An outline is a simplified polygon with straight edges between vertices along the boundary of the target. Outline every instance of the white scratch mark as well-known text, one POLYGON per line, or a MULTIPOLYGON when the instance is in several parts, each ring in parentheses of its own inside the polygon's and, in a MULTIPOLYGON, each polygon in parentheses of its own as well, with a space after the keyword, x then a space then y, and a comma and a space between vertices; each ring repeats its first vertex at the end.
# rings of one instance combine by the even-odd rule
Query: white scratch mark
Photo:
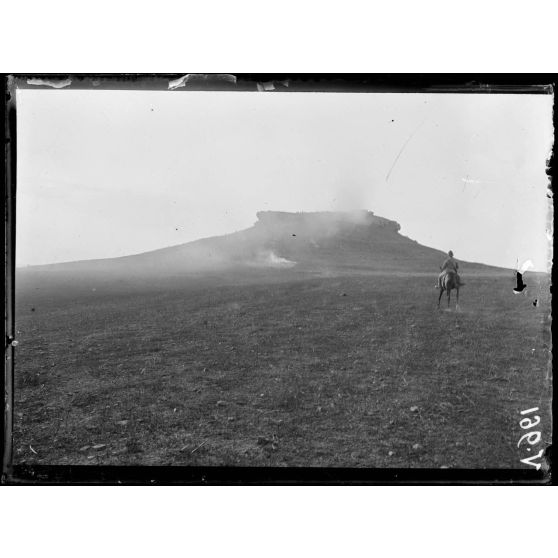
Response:
POLYGON ((60 80, 52 79, 28 78, 26 82, 30 85, 41 85, 56 88, 56 89, 63 88, 68 86, 72 83, 71 79, 60 80))
POLYGON ((468 177, 460 179, 466 184, 474 184, 491 183, 495 183, 495 181, 478 180, 474 179, 470 179, 467 174, 467 176, 468 177))
POLYGON ((168 88, 169 90, 173 90, 179 87, 184 87, 185 84, 188 77, 188 75, 186 75, 174 80, 169 81, 168 88))
POLYGON ((203 441, 202 443, 198 445, 195 449, 190 452, 193 453, 203 446, 206 442, 207 441, 203 441))
POLYGON ((168 89, 173 90, 180 87, 184 87, 188 83, 194 81, 225 81, 231 83, 236 84, 237 79, 235 75, 229 74, 187 74, 183 76, 174 80, 169 81, 168 89))
POLYGON ((424 119, 410 135, 405 142, 401 148, 386 176, 386 182, 388 181, 392 171, 404 150, 405 148, 412 138, 423 124, 424 124, 424 119))
MULTIPOLYGON (((530 269, 534 268, 534 265, 532 261, 530 260, 526 260, 518 270, 522 275, 527 271, 530 269)), ((518 262, 519 264, 519 260, 518 258, 518 262)))
POLYGON ((279 80, 264 82, 259 82, 255 85, 257 85, 257 90, 261 92, 266 91, 273 91, 277 89, 276 85, 279 84, 288 89, 290 82, 287 78, 287 80, 279 80))
POLYGON ((260 83, 260 82, 257 83, 257 87, 258 91, 262 92, 263 91, 271 91, 275 90, 275 86, 272 80, 269 82, 264 82, 260 83))

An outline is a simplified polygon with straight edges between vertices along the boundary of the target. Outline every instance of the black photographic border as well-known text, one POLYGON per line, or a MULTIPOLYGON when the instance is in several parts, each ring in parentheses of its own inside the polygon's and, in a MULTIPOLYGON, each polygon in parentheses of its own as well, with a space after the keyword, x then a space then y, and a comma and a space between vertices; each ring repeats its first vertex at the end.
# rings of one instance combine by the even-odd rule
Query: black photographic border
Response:
MULTIPOLYGON (((0 389, 3 395, 0 446, 2 450, 2 484, 81 485, 99 484, 114 485, 390 485, 460 485, 499 484, 544 485, 553 484, 552 465, 552 447, 556 441, 555 405, 556 385, 553 381, 552 410, 552 445, 546 448, 544 459, 548 466, 548 471, 529 469, 457 469, 388 468, 236 467, 138 466, 101 466, 13 465, 12 460, 12 428, 14 393, 15 287, 15 226, 17 149, 16 124, 16 89, 49 89, 53 87, 68 89, 211 91, 260 91, 264 94, 295 92, 485 94, 555 94, 557 74, 235 74, 207 74, 194 72, 169 74, 19 74, 1 76, 3 97, 4 155, 1 162, 4 191, 2 199, 5 221, 3 229, 5 298, 5 350, 4 373, 0 375, 0 389)), ((551 193, 555 167, 557 112, 554 102, 554 145, 547 167, 551 193)), ((550 279, 555 283, 555 271, 553 266, 550 279)))

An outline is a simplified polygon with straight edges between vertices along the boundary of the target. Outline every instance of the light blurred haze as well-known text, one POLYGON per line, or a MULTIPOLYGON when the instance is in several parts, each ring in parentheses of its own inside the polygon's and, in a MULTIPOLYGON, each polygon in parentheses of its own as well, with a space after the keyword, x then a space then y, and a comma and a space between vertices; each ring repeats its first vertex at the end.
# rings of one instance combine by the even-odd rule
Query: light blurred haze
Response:
POLYGON ((546 166, 552 145, 552 95, 438 94, 286 93, 36 90, 21 90, 17 90, 18 134, 16 265, 20 266, 118 256, 138 253, 251 227, 259 210, 309 211, 366 209, 402 224, 401 233, 425 245, 455 252, 456 258, 511 268, 519 261, 532 260, 537 270, 549 270, 551 214, 546 166))

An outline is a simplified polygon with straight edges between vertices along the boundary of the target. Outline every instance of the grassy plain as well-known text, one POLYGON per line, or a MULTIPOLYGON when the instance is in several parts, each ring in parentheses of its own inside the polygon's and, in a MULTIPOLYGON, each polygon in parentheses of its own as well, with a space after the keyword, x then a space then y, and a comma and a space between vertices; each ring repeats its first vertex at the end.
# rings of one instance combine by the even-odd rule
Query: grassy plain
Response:
POLYGON ((414 467, 524 467, 525 445, 518 449, 520 410, 541 407, 542 448, 550 443, 550 297, 547 278, 531 274, 526 294, 513 295, 514 275, 467 275, 458 310, 438 309, 434 275, 390 275, 357 273, 328 277, 274 270, 252 282, 232 275, 224 281, 185 278, 141 284, 84 282, 25 284, 17 291, 17 330, 14 453, 15 463, 59 464, 414 467))

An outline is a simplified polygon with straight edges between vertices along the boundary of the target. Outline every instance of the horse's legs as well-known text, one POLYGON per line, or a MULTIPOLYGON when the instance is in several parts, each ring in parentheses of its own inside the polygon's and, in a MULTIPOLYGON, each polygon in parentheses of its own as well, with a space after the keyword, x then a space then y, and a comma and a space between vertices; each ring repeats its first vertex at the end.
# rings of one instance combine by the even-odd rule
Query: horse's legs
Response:
POLYGON ((459 287, 457 287, 456 290, 456 303, 458 306, 459 302, 459 287))
POLYGON ((440 301, 444 291, 443 287, 441 287, 440 290, 438 302, 438 308, 440 305, 440 301))
POLYGON ((451 288, 448 288, 447 291, 447 303, 449 309, 450 304, 451 292, 451 288))

